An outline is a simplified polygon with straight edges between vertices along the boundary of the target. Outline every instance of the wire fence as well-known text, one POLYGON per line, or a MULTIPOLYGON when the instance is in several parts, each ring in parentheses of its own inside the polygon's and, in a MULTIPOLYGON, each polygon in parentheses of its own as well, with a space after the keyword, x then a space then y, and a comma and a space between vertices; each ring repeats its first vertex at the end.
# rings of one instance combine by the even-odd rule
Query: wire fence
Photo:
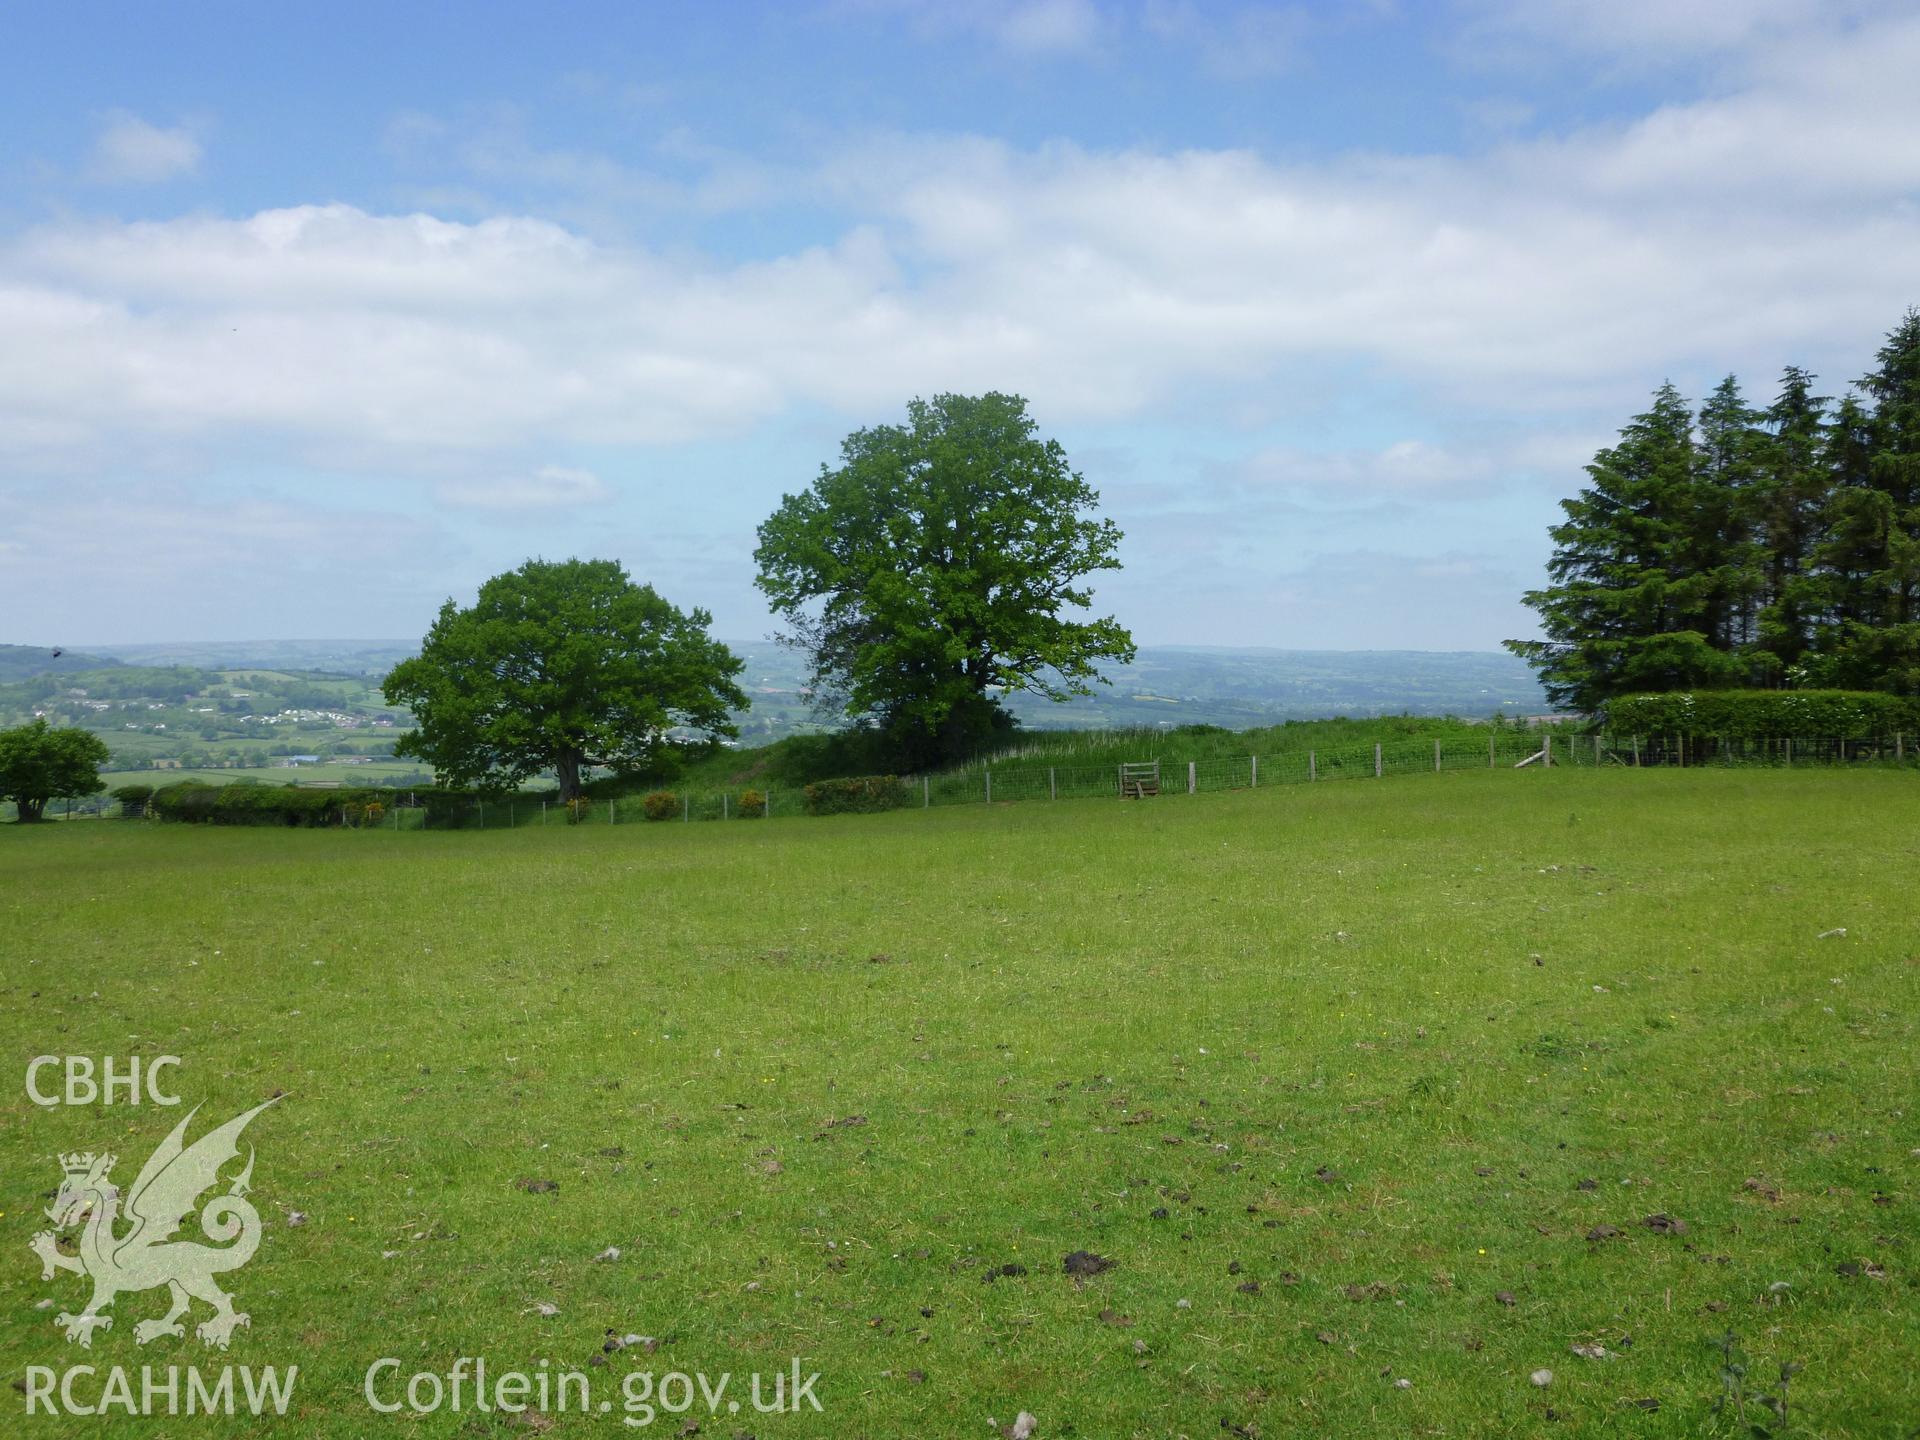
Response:
MULTIPOLYGON (((1019 761, 901 778, 895 798, 907 808, 1096 799, 1149 800, 1173 796, 1363 779, 1498 769, 1855 766, 1920 767, 1920 748, 1903 737, 1734 740, 1679 736, 1574 735, 1498 730, 1487 736, 1337 745, 1254 755, 1188 760, 1159 759, 1110 765, 1054 766, 1019 761)), ((396 790, 384 804, 348 808, 328 824, 400 830, 505 829, 546 826, 747 821, 808 815, 806 788, 755 786, 666 790, 647 796, 584 799, 570 805, 552 798, 521 795, 487 799, 422 790, 396 790)), ((48 820, 119 816, 118 802, 96 796, 48 806, 48 820)), ((0 808, 0 819, 14 819, 10 804, 0 808)))

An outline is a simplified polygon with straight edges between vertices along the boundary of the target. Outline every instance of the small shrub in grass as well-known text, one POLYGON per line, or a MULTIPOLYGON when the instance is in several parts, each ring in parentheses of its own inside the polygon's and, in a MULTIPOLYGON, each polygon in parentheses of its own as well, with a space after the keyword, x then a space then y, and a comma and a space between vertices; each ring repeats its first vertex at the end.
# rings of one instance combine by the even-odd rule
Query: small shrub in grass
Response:
POLYGON ((579 796, 566 801, 566 810, 569 824, 579 824, 587 822, 591 818, 592 802, 587 796, 579 796))
POLYGON ((907 787, 897 776, 887 775, 818 781, 804 787, 804 801, 806 812, 811 815, 826 815, 846 813, 871 813, 900 807, 906 804, 908 797, 907 787))
POLYGON ((746 789, 738 795, 734 813, 737 818, 763 818, 766 813, 766 796, 764 792, 753 789, 746 789))
POLYGON ((648 793, 642 799, 642 809, 646 820, 656 822, 680 818, 683 812, 682 801, 675 792, 662 790, 648 793))
POLYGON ((118 787, 111 792, 111 796, 120 803, 122 818, 141 818, 145 816, 148 804, 154 792, 154 786, 134 784, 118 787))

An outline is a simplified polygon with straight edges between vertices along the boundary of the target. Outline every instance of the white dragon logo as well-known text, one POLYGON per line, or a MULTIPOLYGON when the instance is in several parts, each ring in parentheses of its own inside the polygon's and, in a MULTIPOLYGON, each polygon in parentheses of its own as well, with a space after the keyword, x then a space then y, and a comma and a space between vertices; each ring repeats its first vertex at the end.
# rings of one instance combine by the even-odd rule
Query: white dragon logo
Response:
POLYGON ((172 1238, 205 1192, 218 1183, 220 1168, 239 1155, 238 1137, 252 1119, 278 1099, 277 1095, 185 1146, 182 1139, 198 1107, 188 1113, 149 1158, 125 1196, 107 1179, 116 1158, 110 1154, 63 1154, 60 1158, 65 1177, 46 1215, 56 1228, 36 1234, 30 1246, 43 1263, 42 1280, 62 1269, 90 1277, 95 1290, 80 1314, 60 1313, 55 1320, 69 1341, 90 1347, 94 1329, 111 1329, 112 1317, 101 1312, 120 1292, 135 1292, 167 1285, 172 1303, 165 1317, 136 1323, 135 1340, 143 1345, 161 1336, 184 1336, 180 1318, 189 1308, 190 1296, 213 1306, 215 1314, 195 1328, 199 1340, 226 1349, 235 1327, 251 1324, 214 1281, 216 1276, 243 1266, 256 1251, 261 1233, 260 1215, 246 1198, 253 1166, 251 1147, 244 1170, 200 1211, 201 1230, 216 1246, 172 1238), (76 1256, 59 1251, 55 1232, 81 1224, 76 1256))

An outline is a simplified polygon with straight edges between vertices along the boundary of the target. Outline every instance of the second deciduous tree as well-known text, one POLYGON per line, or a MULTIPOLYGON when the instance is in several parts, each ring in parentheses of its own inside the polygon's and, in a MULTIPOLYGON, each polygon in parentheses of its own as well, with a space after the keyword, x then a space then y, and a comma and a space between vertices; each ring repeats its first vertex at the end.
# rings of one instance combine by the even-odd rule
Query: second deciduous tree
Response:
POLYGON ((1099 496, 1070 465, 1059 442, 1040 438, 1019 396, 991 393, 978 397, 944 394, 909 404, 907 423, 861 429, 844 440, 839 467, 826 467, 808 490, 788 497, 758 531, 759 584, 811 660, 814 689, 854 716, 874 720, 892 737, 901 763, 922 764, 963 754, 1011 722, 999 700, 1008 691, 1029 691, 1057 699, 1088 693, 1100 661, 1131 661, 1134 641, 1114 618, 1080 618, 1093 599, 1085 577, 1117 566, 1118 527, 1092 514, 1099 496))

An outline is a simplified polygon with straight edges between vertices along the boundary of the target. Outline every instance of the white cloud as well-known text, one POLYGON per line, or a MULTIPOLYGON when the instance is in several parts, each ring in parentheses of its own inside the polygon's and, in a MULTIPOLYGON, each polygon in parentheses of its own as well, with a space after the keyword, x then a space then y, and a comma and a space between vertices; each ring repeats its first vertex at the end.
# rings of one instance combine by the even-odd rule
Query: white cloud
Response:
POLYGON ((193 635, 272 634, 312 626, 333 634, 376 633, 382 616, 431 613, 439 575, 450 568, 451 545, 437 528, 405 515, 247 493, 215 498, 201 487, 143 479, 138 484, 83 482, 45 488, 0 484, 0 533, 19 539, 21 552, 0 569, 0 607, 14 632, 72 637, 77 620, 100 639, 167 639, 193 635))
POLYGON ((1101 15, 1091 0, 1022 0, 989 21, 992 32, 1006 48, 1021 54, 1038 55, 1079 52, 1090 48, 1099 36, 1101 15))
POLYGON ((116 112, 109 116, 94 145, 87 170, 88 178, 101 183, 154 184, 196 172, 203 155, 201 142, 189 127, 162 128, 127 112, 116 112))
POLYGON ((1442 501, 1476 499, 1513 484, 1544 480, 1563 486, 1607 439, 1600 435, 1528 429, 1515 434, 1479 441, 1442 442, 1423 438, 1402 439, 1371 449, 1314 450, 1296 446, 1268 446, 1216 473, 1216 480, 1241 501, 1263 496, 1312 494, 1364 504, 1385 500, 1442 501))
POLYGON ((1028 393, 1045 425, 1128 418, 1202 397, 1220 413, 1274 406, 1307 387, 1386 380, 1420 403, 1515 416, 1597 408, 1617 417, 1673 368, 1737 369, 1759 386, 1785 361, 1860 367, 1876 338, 1920 292, 1920 19, 1754 56, 1748 87, 1621 125, 1459 158, 1358 158, 1336 164, 1280 165, 1246 152, 1089 152, 1063 144, 1024 152, 986 141, 904 139, 850 153, 808 177, 808 194, 852 216, 836 242, 746 264, 598 242, 539 217, 497 217, 469 223, 330 205, 130 224, 57 222, 0 248, 0 459, 97 463, 124 450, 273 439, 296 457, 353 450, 371 466, 507 474, 497 457, 590 444, 660 444, 738 430, 799 406, 867 421, 894 413, 909 394, 1000 387, 1028 393))
POLYGON ((1213 0, 1204 5, 1195 0, 1147 0, 1140 15, 1144 31, 1157 40, 1186 46, 1195 50, 1210 69, 1226 76, 1243 77, 1283 72, 1294 67, 1316 22, 1311 11, 1299 4, 1256 4, 1226 5, 1213 0))
POLYGON ((546 465, 529 474, 460 481, 445 481, 435 488, 440 501, 453 507, 505 511, 549 510, 605 503, 613 494, 607 485, 590 470, 546 465))
POLYGON ((902 19, 920 39, 940 39, 958 34, 982 37, 1011 54, 1026 58, 1063 58, 1095 50, 1110 25, 1097 0, 966 0, 958 5, 949 0, 835 0, 822 10, 827 17, 872 16, 902 19))

